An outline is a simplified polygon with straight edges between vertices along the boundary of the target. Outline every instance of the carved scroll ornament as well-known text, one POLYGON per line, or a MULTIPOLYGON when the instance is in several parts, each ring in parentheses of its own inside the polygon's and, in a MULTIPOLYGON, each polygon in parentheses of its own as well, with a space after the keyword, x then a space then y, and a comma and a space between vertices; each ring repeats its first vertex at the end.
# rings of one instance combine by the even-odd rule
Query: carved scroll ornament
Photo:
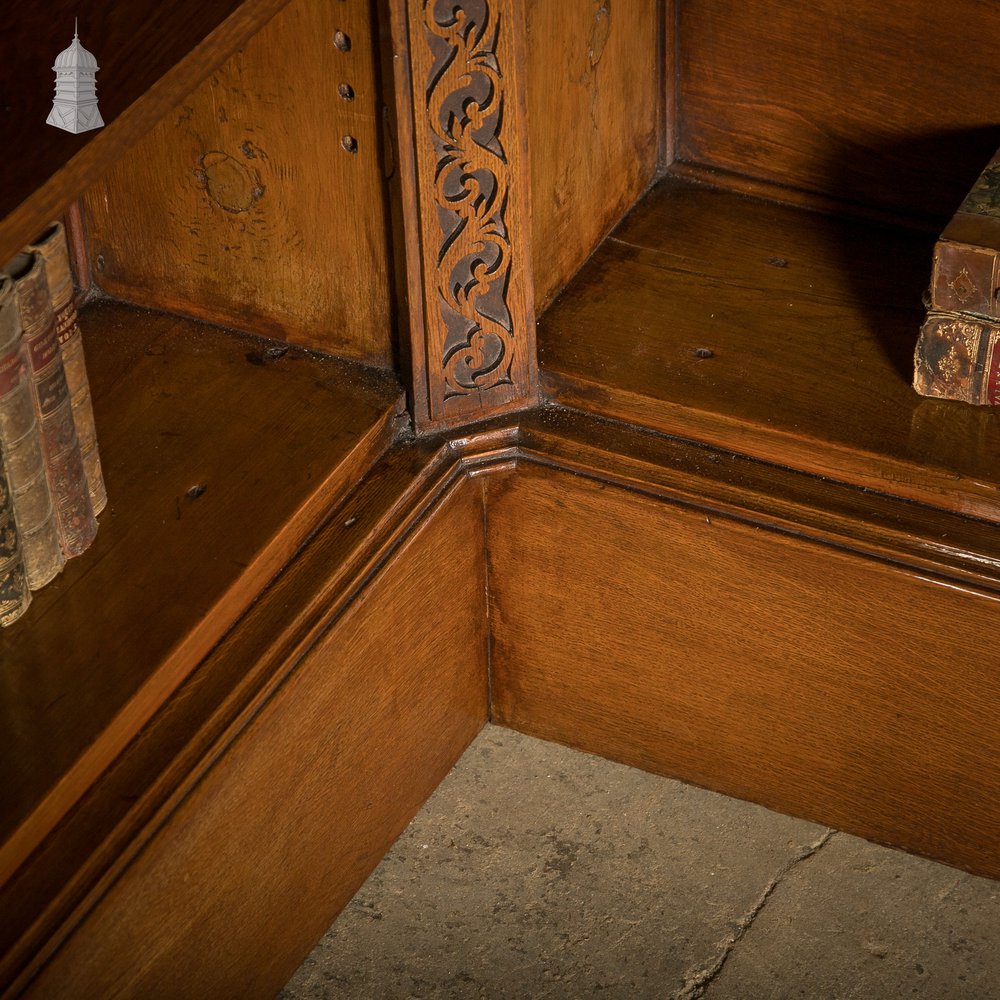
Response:
POLYGON ((411 14, 411 46, 423 46, 420 58, 413 52, 413 91, 427 111, 425 119, 416 121, 417 162, 422 221, 427 371, 430 418, 436 422, 486 413, 534 393, 534 341, 525 224, 527 185, 523 173, 523 118, 510 82, 514 52, 510 0, 415 0, 421 17, 415 24, 411 14))

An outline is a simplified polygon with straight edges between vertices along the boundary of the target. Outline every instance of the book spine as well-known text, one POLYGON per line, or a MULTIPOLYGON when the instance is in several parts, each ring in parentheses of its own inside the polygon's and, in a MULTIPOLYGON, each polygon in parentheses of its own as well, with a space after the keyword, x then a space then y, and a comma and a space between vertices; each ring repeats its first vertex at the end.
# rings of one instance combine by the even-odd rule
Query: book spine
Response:
POLYGON ((27 581, 20 543, 13 511, 13 499, 3 465, 0 461, 0 627, 6 627, 22 616, 30 604, 31 596, 27 581))
POLYGON ((61 223, 55 222, 43 233, 31 248, 42 255, 46 264, 46 272, 66 379, 70 396, 74 420, 94 515, 98 515, 106 506, 107 498, 97 443, 97 437, 81 332, 74 303, 73 288, 65 230, 61 223))
POLYGON ((931 283, 931 309, 935 311, 970 313, 992 319, 1000 318, 1000 301, 997 296, 1000 285, 1000 254, 993 248, 939 242, 935 249, 931 283))
POLYGON ((93 541, 97 530, 75 427, 67 382, 57 339, 53 312, 46 279, 44 259, 36 253, 18 255, 4 270, 15 280, 15 290, 32 379, 48 480, 56 513, 56 520, 64 553, 69 557, 81 554, 93 541))
POLYGON ((1000 405, 1000 325, 983 319, 950 313, 930 312, 922 327, 915 352, 914 389, 923 396, 957 400, 978 405, 1000 405))
POLYGON ((64 565, 65 559, 61 546, 47 476, 31 381, 13 283, 6 275, 0 272, 0 442, 7 483, 10 489, 28 587, 34 591, 51 581, 64 565))

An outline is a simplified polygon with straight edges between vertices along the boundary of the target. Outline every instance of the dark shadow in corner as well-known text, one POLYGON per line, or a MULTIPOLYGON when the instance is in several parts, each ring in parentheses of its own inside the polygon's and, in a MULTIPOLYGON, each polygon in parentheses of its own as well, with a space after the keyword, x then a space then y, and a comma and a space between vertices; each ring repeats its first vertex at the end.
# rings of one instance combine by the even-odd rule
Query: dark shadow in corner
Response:
POLYGON ((840 197, 858 203, 860 199, 852 196, 862 182, 865 190, 886 193, 880 208, 899 218, 899 225, 885 224, 879 238, 865 241, 865 225, 842 218, 836 220, 843 270, 857 297, 866 323, 901 381, 910 389, 909 446, 913 459, 942 471, 948 478, 981 477, 984 470, 995 469, 1000 447, 1000 409, 922 397, 912 389, 914 351, 926 308, 922 298, 930 283, 934 242, 1000 145, 1000 126, 920 135, 881 144, 866 144, 862 159, 845 157, 829 164, 840 197))
POLYGON ((874 334, 899 377, 909 385, 913 376, 913 353, 924 312, 923 295, 929 285, 934 241, 1000 145, 1000 126, 936 132, 899 139, 869 141, 849 153, 843 146, 827 166, 836 194, 848 204, 857 204, 860 216, 870 209, 899 220, 896 234, 887 239, 872 240, 888 259, 875 259, 864 243, 864 226, 844 220, 839 231, 843 267, 874 334), (885 254, 884 247, 892 247, 892 254, 885 254), (879 203, 872 204, 873 192, 879 203))

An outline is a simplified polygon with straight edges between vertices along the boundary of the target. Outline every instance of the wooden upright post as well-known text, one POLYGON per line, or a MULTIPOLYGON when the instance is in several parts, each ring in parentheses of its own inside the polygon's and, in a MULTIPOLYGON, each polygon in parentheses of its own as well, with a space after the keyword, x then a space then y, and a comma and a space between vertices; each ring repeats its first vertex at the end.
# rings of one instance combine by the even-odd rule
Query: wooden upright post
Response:
POLYGON ((523 78, 523 0, 391 0, 399 153, 405 209, 413 408, 417 430, 439 430, 530 405, 537 398, 537 370, 530 258, 526 123, 523 78))

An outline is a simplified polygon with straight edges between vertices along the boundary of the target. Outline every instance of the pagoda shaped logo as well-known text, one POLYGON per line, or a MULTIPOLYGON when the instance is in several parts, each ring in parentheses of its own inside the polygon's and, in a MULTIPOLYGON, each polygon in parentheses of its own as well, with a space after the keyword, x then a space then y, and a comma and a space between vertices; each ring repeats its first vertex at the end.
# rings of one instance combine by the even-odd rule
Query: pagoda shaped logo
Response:
POLYGON ((75 23, 73 40, 69 47, 58 55, 52 68, 55 73, 55 96, 52 108, 46 121, 51 125, 73 133, 78 133, 102 127, 104 123, 98 108, 96 92, 96 74, 99 68, 95 56, 84 48, 79 40, 75 23))

